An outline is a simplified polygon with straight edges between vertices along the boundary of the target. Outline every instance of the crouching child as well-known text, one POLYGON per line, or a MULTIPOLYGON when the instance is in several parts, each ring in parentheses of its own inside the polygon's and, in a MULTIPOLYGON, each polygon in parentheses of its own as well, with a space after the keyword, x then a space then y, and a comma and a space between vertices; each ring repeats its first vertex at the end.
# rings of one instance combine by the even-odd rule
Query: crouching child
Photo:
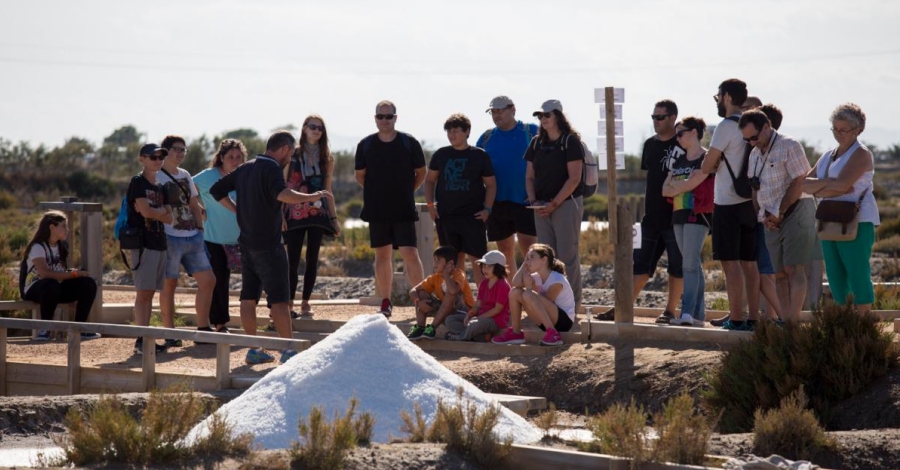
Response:
POLYGON ((410 296, 416 304, 416 324, 410 330, 407 336, 412 342, 423 338, 430 339, 435 339, 436 330, 451 313, 460 313, 464 316, 475 304, 471 289, 463 271, 457 267, 458 254, 457 250, 449 246, 440 246, 433 252, 434 264, 434 273, 413 288, 410 292, 410 296), (426 325, 428 315, 435 317, 431 324, 426 325))
POLYGON ((445 323, 450 331, 445 338, 451 340, 489 341, 491 336, 507 328, 509 319, 509 295, 511 287, 507 280, 506 257, 500 252, 495 250, 486 253, 484 257, 475 262, 479 265, 484 277, 478 288, 476 304, 466 314, 454 313, 448 316, 445 323))

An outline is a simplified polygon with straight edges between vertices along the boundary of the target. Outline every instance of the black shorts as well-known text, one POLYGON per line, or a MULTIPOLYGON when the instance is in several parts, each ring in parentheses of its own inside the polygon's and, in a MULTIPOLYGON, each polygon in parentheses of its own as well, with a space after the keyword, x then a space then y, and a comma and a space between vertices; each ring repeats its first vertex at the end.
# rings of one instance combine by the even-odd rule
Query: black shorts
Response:
POLYGON ((264 288, 267 294, 267 301, 269 305, 288 302, 290 299, 289 270, 287 256, 283 247, 278 246, 270 250, 252 251, 242 245, 241 250, 241 268, 242 286, 240 294, 240 300, 254 300, 258 302, 264 288))
POLYGON ((370 247, 376 248, 388 245, 392 245, 393 249, 401 247, 417 247, 417 237, 416 233, 415 222, 411 221, 410 222, 388 223, 373 222, 369 223, 370 239, 370 247))
POLYGON ((664 251, 667 253, 668 265, 667 271, 670 276, 676 278, 683 278, 683 262, 681 253, 678 247, 672 225, 662 227, 658 227, 648 223, 645 216, 641 226, 641 248, 633 250, 633 275, 648 275, 652 277, 664 251))
POLYGON ((758 257, 757 238, 757 219, 752 200, 734 205, 714 205, 712 245, 713 259, 723 261, 757 261, 758 257))
POLYGON ((525 205, 516 203, 509 201, 497 201, 492 208, 492 212, 487 222, 487 236, 489 241, 496 241, 503 240, 517 233, 532 236, 536 236, 536 231, 533 210, 527 209, 525 205))
MULTIPOLYGON (((553 327, 559 332, 566 332, 570 331, 573 326, 573 321, 564 310, 557 306, 558 314, 558 318, 556 323, 553 327)), ((539 325, 539 327, 542 331, 546 331, 546 329, 543 325, 539 325)))
POLYGON ((453 246, 458 252, 481 258, 487 251, 487 241, 485 237, 485 223, 473 217, 467 218, 439 218, 435 221, 440 245, 445 246, 453 246))

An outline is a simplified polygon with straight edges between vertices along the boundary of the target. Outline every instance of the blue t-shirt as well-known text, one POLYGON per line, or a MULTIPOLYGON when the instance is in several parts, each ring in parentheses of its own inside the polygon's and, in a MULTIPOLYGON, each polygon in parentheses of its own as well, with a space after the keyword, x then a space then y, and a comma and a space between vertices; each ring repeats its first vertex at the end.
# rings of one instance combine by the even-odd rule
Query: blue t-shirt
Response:
POLYGON ((481 135, 477 141, 476 146, 484 149, 490 157, 496 175, 497 189, 495 201, 508 201, 520 204, 524 204, 527 198, 525 187, 525 176, 527 164, 523 157, 532 137, 538 133, 538 127, 534 124, 526 124, 518 120, 516 126, 507 132, 496 127, 490 130, 490 136, 485 146, 485 134, 481 135))
MULTIPOLYGON (((209 168, 202 171, 192 178, 197 187, 204 206, 207 212, 207 219, 204 224, 204 240, 213 243, 225 245, 233 245, 238 243, 238 238, 240 233, 235 214, 213 198, 209 192, 210 187, 221 178, 218 168, 209 168)), ((237 200, 236 191, 232 191, 228 194, 233 200, 237 200)))

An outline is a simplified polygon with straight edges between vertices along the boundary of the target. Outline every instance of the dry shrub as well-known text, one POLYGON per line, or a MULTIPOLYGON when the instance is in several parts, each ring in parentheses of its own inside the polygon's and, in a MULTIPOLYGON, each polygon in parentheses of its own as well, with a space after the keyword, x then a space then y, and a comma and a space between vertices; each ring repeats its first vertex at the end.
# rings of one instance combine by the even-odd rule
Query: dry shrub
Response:
MULTIPOLYGON (((880 310, 900 310, 900 287, 894 286, 887 286, 883 284, 879 284, 874 286, 875 301, 873 305, 873 309, 880 310)), ((898 278, 895 275, 893 279, 898 278)))
POLYGON ((779 408, 766 411, 756 410, 753 431, 753 452, 758 455, 766 455, 777 454, 793 460, 801 459, 806 460, 813 458, 821 451, 834 445, 825 435, 825 431, 818 421, 814 413, 807 408, 808 400, 801 386, 800 388, 782 400, 779 408))
POLYGON ((633 398, 628 406, 616 403, 604 412, 588 419, 587 428, 592 431, 595 440, 588 443, 579 444, 580 448, 585 451, 632 458, 631 464, 632 468, 637 468, 650 457, 645 430, 647 414, 643 406, 638 405, 633 398))
POLYGON ((123 463, 136 465, 165 464, 196 456, 212 455, 218 458, 247 455, 251 451, 252 435, 232 436, 232 428, 223 420, 214 418, 210 422, 209 435, 190 444, 184 440, 188 433, 205 415, 208 407, 184 384, 179 384, 163 391, 153 391, 139 421, 117 396, 101 396, 98 402, 85 411, 74 408, 67 414, 65 424, 69 434, 53 440, 63 449, 65 461, 78 466, 96 463, 123 463))
POLYGON ((548 409, 540 413, 535 420, 537 427, 544 431, 545 439, 549 437, 550 430, 557 426, 559 417, 555 404, 551 402, 548 407, 548 409))
POLYGON ((653 456, 654 461, 671 462, 680 464, 703 465, 709 446, 709 440, 711 433, 711 428, 706 418, 696 410, 693 398, 688 393, 684 392, 668 400, 662 411, 654 415, 654 421, 659 437, 654 447, 653 456))
POLYGON ((882 331, 881 324, 873 314, 859 315, 850 304, 842 305, 826 303, 821 311, 813 312, 813 320, 809 325, 790 321, 781 327, 765 322, 759 323, 750 341, 744 341, 725 352, 720 367, 707 376, 711 387, 704 393, 704 405, 715 415, 721 413, 720 426, 723 432, 748 432, 752 427, 756 409, 767 410, 778 406, 782 399, 802 386, 808 391, 811 408, 823 422, 827 422, 827 413, 831 404, 860 392, 898 363, 898 346, 893 341, 893 334, 882 331))
POLYGON ((308 420, 300 419, 298 425, 301 441, 293 443, 289 452, 292 467, 297 467, 312 470, 335 470, 343 468, 344 462, 350 450, 361 444, 366 444, 371 441, 374 424, 374 417, 367 411, 356 418, 356 408, 359 401, 355 398, 351 398, 348 409, 343 416, 335 412, 333 420, 330 424, 325 418, 321 407, 315 406, 310 411, 308 420))
POLYGON ((400 415, 403 425, 401 428, 401 432, 408 434, 408 441, 414 443, 421 443, 426 441, 428 430, 428 426, 418 402, 413 404, 413 417, 405 410, 401 411, 400 415))
MULTIPOLYGON (((587 230, 581 232, 580 237, 579 246, 581 263, 594 266, 598 265, 611 266, 615 257, 614 246, 611 242, 609 236, 609 231, 606 229, 595 229, 592 224, 587 230)), ((592 217, 589 222, 597 222, 592 217)))

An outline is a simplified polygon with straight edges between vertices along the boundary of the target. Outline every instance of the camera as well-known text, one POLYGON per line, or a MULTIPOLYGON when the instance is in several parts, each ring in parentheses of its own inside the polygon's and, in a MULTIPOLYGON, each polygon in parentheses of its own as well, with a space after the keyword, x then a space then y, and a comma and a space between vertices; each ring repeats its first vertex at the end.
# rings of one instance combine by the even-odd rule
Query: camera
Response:
POLYGON ((757 176, 755 176, 749 179, 749 183, 752 189, 756 191, 759 191, 760 187, 760 178, 757 176))

